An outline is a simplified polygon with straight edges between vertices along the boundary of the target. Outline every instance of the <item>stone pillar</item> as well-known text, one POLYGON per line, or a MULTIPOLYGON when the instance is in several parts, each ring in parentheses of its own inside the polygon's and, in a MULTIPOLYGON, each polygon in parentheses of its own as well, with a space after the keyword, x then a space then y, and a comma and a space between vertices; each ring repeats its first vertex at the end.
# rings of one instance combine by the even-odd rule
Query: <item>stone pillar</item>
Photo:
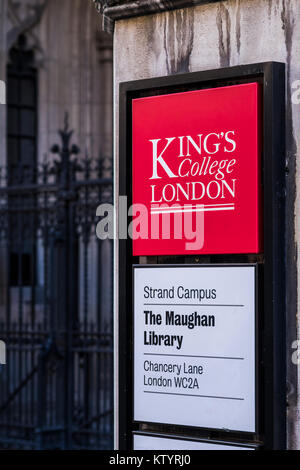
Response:
POLYGON ((100 103, 101 107, 100 116, 101 123, 100 121, 102 135, 101 136, 101 157, 105 160, 111 160, 112 150, 112 130, 113 118, 112 114, 113 104, 113 92, 112 88, 113 76, 113 53, 112 35, 105 32, 101 31, 97 38, 97 45, 100 68, 100 76, 99 80, 100 86, 100 103))
MULTIPOLYGON (((112 35, 101 30, 97 38, 98 57, 100 66, 99 70, 100 104, 99 122, 101 137, 100 155, 103 163, 103 176, 110 178, 112 175, 112 164, 113 128, 113 117, 112 113, 113 109, 113 52, 112 35)), ((112 325, 112 308, 111 303, 113 294, 112 291, 112 270, 113 248, 112 241, 107 239, 97 243, 98 245, 98 270, 100 270, 100 285, 97 287, 102 291, 101 302, 102 319, 103 324, 112 325)), ((111 198, 110 192, 103 194, 104 198, 111 198)))
MULTIPOLYGON (((300 124, 299 101, 295 94, 297 85, 296 80, 300 80, 300 2, 296 0, 231 0, 225 1, 191 0, 144 0, 136 1, 112 0, 104 1, 98 0, 107 28, 114 29, 114 150, 115 202, 118 195, 118 176, 119 159, 118 155, 119 101, 119 83, 127 81, 186 72, 201 71, 236 65, 268 61, 286 62, 287 80, 286 109, 286 196, 287 203, 286 224, 286 246, 287 286, 286 307, 287 329, 287 397, 288 449, 300 449, 300 402, 299 367, 292 362, 292 342, 298 338, 300 322, 297 314, 299 309, 298 280, 300 254, 299 250, 300 224, 299 197, 300 175, 296 160, 299 156, 300 124)), ((115 312, 118 312, 118 247, 116 243, 115 248, 115 312)), ((118 338, 118 324, 115 320, 115 333, 118 338)), ((116 374, 118 374, 118 364, 116 363, 116 374)), ((116 414, 116 431, 118 419, 116 414)))

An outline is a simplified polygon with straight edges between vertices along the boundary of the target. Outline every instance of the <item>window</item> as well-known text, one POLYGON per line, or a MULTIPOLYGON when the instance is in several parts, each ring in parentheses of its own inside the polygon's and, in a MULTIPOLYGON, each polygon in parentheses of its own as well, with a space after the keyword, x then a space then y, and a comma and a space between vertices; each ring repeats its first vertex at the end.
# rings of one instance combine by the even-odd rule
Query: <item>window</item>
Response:
MULTIPOLYGON (((18 44, 10 50, 10 62, 7 69, 7 142, 8 146, 7 161, 10 173, 10 179, 12 184, 14 181, 14 169, 18 166, 34 170, 36 163, 37 141, 36 128, 37 130, 37 75, 36 70, 32 65, 34 57, 33 51, 26 49, 26 37, 20 36, 18 44)), ((28 180, 30 172, 24 171, 24 178, 28 180)))
MULTIPOLYGON (((34 61, 34 52, 27 48, 26 37, 21 35, 17 43, 11 50, 9 56, 9 63, 7 67, 7 156, 8 186, 17 186, 35 183, 37 155, 37 71, 33 65, 34 61)), ((18 286, 34 285, 35 247, 35 240, 31 239, 36 236, 33 229, 34 219, 34 210, 29 209, 35 205, 35 197, 30 192, 23 194, 17 190, 9 196, 9 206, 11 210, 10 221, 10 286, 18 286), (19 236, 22 229, 22 238, 19 236)))

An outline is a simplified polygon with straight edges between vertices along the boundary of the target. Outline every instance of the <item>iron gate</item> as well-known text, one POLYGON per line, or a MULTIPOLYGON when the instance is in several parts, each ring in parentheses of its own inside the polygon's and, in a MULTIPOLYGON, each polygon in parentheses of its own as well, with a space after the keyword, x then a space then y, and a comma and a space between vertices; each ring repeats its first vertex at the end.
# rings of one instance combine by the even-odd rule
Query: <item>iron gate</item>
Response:
POLYGON ((77 145, 70 145, 71 135, 66 117, 64 129, 60 132, 62 146, 54 145, 52 151, 56 156, 49 162, 47 158, 41 165, 11 165, 0 172, 0 338, 6 342, 7 362, 0 370, 0 448, 53 449, 112 449, 113 417, 112 368, 113 350, 112 321, 112 240, 98 240, 95 235, 96 207, 103 202, 112 202, 112 179, 110 163, 102 159, 79 158, 77 145))

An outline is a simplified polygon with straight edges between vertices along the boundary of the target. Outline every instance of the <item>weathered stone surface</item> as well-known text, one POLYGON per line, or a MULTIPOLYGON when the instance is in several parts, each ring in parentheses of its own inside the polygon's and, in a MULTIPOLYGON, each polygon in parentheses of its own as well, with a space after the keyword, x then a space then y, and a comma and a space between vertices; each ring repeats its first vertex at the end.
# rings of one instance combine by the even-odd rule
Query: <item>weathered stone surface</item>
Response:
MULTIPOLYGON (((300 237, 300 174, 299 170, 300 128, 300 106, 292 97, 296 81, 300 79, 300 2, 296 0, 228 0, 154 14, 119 20, 115 22, 114 47, 115 125, 115 190, 118 195, 118 131, 119 123, 118 108, 119 100, 118 96, 119 82, 161 76, 177 73, 206 70, 235 65, 269 61, 277 61, 286 63, 287 82, 286 95, 286 196, 287 204, 286 227, 287 304, 286 308, 287 324, 288 418, 288 448, 300 448, 300 369, 291 362, 291 344, 299 336, 300 322, 298 313, 300 309, 300 297, 297 293, 300 276, 300 250, 298 241, 300 237)), ((118 262, 116 250, 115 267, 118 262)))
POLYGON ((104 29, 111 31, 113 31, 114 21, 126 18, 166 11, 208 3, 214 2, 219 0, 133 0, 135 1, 127 0, 93 0, 99 10, 103 15, 104 23, 103 21, 104 29))

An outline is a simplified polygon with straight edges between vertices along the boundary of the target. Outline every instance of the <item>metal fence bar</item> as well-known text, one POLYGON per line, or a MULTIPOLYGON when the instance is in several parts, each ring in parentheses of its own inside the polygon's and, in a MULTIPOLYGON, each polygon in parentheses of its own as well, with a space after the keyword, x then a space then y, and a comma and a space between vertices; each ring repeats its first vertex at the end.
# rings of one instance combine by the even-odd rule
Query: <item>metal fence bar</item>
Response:
POLYGON ((98 241, 95 236, 96 208, 101 202, 112 202, 112 168, 100 159, 79 158, 79 148, 70 144, 72 135, 66 119, 64 129, 60 131, 61 146, 55 145, 52 149, 56 156, 50 162, 46 160, 35 168, 13 167, 0 169, 0 245, 6 248, 0 251, 0 270, 4 273, 3 290, 3 301, 0 305, 0 337, 7 343, 7 364, 0 369, 0 449, 108 449, 113 447, 112 409, 113 399, 112 358, 113 352, 112 321, 112 246, 110 241, 98 241))

